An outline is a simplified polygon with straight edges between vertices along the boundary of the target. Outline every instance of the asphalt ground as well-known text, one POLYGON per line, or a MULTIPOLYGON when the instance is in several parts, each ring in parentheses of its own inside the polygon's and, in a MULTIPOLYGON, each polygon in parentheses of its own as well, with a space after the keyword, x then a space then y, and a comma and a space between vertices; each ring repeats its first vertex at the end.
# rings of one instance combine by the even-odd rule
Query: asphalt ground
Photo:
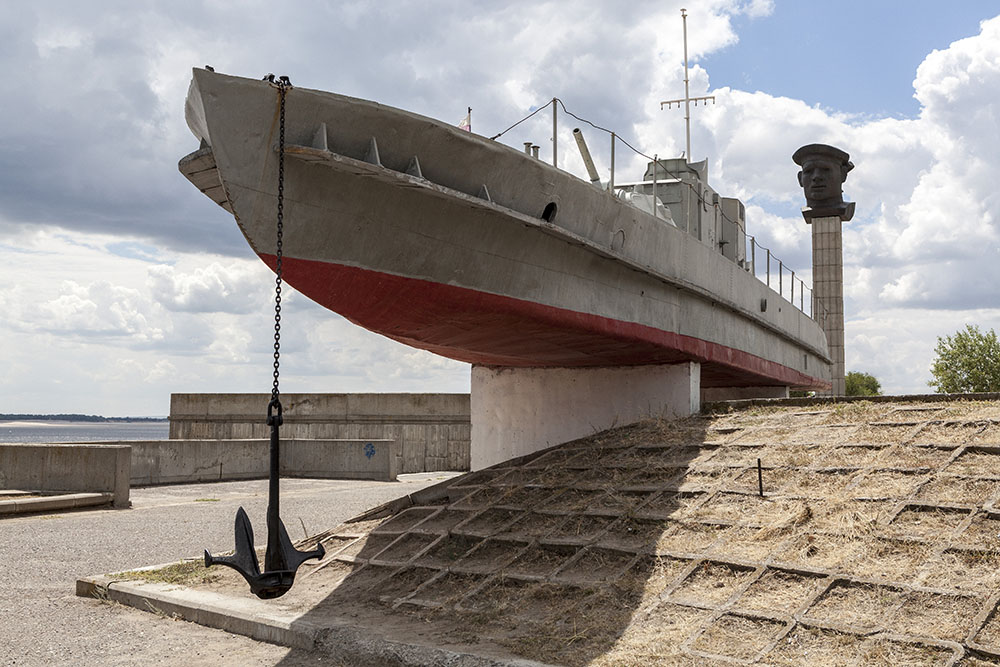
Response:
MULTIPOLYGON (((254 667, 260 665, 319 664, 321 658, 284 648, 119 605, 75 596, 75 580, 82 576, 114 572, 199 556, 204 548, 217 552, 233 548, 235 512, 241 504, 251 517, 258 545, 266 541, 267 480, 136 488, 131 489, 131 510, 98 509, 0 519, 0 665, 173 665, 254 667)), ((292 540, 329 529, 370 508, 450 477, 453 473, 402 475, 399 482, 282 479, 281 514, 292 540)))

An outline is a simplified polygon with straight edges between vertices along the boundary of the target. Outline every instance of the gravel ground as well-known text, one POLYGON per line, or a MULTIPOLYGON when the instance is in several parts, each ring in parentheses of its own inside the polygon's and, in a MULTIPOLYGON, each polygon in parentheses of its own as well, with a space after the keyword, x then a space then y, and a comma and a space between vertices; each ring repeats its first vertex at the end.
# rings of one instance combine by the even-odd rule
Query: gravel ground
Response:
MULTIPOLYGON (((233 524, 236 510, 241 504, 251 517, 259 545, 266 541, 265 514, 267 498, 267 480, 143 488, 131 489, 132 510, 96 510, 0 519, 0 665, 203 665, 207 667, 318 664, 318 657, 181 621, 161 617, 116 604, 75 597, 75 580, 82 576, 126 570, 199 555, 204 547, 214 552, 233 548, 233 524)), ((402 475, 399 482, 282 479, 282 517, 293 540, 304 536, 303 526, 311 535, 330 528, 369 508, 445 479, 451 473, 402 475)))

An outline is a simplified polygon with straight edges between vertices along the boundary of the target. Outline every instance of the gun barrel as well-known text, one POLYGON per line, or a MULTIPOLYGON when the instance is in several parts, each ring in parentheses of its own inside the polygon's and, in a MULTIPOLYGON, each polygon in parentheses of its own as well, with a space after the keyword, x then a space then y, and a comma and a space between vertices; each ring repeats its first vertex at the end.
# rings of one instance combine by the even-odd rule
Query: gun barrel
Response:
POLYGON ((590 153, 580 128, 574 128, 573 134, 592 183, 596 183, 600 182, 600 177, 597 171, 590 153))

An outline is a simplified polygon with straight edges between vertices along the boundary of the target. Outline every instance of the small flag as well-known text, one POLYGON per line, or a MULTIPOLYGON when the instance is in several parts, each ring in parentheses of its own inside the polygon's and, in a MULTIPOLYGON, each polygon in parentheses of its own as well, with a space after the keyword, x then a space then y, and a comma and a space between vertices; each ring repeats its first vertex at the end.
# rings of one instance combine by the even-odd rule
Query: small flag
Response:
POLYGON ((458 123, 458 128, 471 132, 471 107, 469 107, 466 117, 458 123))

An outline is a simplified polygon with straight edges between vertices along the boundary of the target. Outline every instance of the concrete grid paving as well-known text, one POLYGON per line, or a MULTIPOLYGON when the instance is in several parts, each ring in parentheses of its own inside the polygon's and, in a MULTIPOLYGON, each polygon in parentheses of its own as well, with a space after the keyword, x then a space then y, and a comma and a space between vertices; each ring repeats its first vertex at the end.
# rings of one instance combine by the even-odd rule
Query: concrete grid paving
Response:
POLYGON ((476 642, 492 642, 518 656, 558 664, 851 664, 1000 665, 1000 403, 886 404, 828 409, 783 408, 628 427, 564 445, 547 453, 456 479, 440 501, 412 507, 361 533, 347 529, 326 539, 330 555, 321 566, 338 571, 343 580, 328 600, 348 599, 441 625, 463 623, 477 632, 476 642), (766 496, 758 495, 758 458, 766 496))
MULTIPOLYGON (((78 577, 170 562, 199 555, 204 547, 216 552, 233 548, 233 521, 237 507, 244 505, 255 525, 258 541, 265 540, 264 516, 267 499, 267 480, 135 488, 131 489, 132 510, 106 509, 0 518, 0 665, 172 665, 239 666, 315 664, 315 659, 301 651, 291 658, 287 649, 189 623, 160 617, 123 606, 75 597, 75 582, 78 577)), ((304 535, 303 530, 314 533, 337 524, 369 508, 397 498, 447 478, 452 473, 401 475, 400 482, 282 479, 282 516, 293 539, 304 535)))

